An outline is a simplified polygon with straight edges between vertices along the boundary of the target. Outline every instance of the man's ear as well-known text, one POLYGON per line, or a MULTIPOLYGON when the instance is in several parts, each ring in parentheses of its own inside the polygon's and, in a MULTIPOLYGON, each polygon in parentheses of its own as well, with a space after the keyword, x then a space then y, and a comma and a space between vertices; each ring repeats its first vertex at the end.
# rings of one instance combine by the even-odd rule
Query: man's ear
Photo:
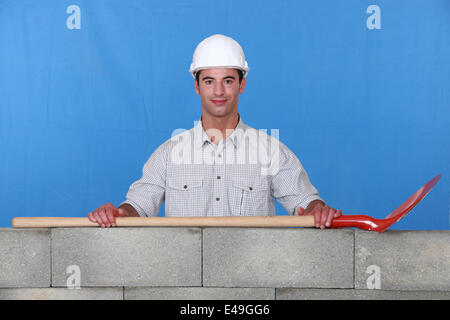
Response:
POLYGON ((245 88, 246 83, 246 79, 247 78, 243 77, 240 84, 240 88, 239 93, 242 94, 245 88))
POLYGON ((195 84, 195 88, 196 94, 198 94, 199 96, 200 92, 200 91, 198 83, 196 79, 194 79, 195 84))

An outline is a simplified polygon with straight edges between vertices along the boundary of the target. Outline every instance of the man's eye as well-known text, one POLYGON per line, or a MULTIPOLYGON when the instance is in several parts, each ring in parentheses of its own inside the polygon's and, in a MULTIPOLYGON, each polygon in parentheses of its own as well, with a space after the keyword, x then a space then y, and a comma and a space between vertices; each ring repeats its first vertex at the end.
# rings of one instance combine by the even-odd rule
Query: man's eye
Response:
POLYGON ((212 83, 212 81, 210 80, 206 80, 205 83, 206 84, 208 85, 212 83))
POLYGON ((229 85, 233 83, 233 81, 231 80, 225 80, 225 83, 229 85))

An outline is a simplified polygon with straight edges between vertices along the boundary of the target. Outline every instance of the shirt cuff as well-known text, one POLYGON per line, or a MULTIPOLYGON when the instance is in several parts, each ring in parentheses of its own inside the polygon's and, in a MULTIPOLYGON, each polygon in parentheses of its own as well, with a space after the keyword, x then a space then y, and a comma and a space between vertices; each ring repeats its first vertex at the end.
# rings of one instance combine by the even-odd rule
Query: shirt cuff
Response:
POLYGON ((147 217, 144 210, 134 202, 130 200, 127 199, 119 205, 119 206, 123 204, 128 204, 130 205, 138 212, 139 216, 143 217, 147 217))

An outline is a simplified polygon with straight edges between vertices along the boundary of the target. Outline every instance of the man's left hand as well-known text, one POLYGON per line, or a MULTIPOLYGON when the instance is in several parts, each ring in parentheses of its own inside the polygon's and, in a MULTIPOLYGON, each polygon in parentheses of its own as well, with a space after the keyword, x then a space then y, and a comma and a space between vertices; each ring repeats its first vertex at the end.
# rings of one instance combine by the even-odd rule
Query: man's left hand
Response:
POLYGON ((337 210, 328 206, 321 201, 312 201, 308 206, 306 210, 299 206, 297 210, 299 215, 314 215, 315 224, 316 228, 324 229, 326 227, 330 227, 334 218, 336 218, 342 215, 342 210, 337 210))

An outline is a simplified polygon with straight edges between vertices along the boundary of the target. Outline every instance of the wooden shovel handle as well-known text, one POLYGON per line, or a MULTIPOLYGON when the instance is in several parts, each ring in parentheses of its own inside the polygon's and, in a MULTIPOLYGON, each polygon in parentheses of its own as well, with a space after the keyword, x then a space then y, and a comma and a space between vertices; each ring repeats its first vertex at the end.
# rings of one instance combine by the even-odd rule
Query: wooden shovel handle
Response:
MULTIPOLYGON (((118 227, 314 227, 314 216, 254 216, 230 217, 153 217, 149 218, 143 217, 116 217, 116 223, 118 227)), ((12 226, 15 228, 45 228, 68 227, 99 227, 99 225, 90 221, 87 217, 17 217, 12 219, 12 226)))

